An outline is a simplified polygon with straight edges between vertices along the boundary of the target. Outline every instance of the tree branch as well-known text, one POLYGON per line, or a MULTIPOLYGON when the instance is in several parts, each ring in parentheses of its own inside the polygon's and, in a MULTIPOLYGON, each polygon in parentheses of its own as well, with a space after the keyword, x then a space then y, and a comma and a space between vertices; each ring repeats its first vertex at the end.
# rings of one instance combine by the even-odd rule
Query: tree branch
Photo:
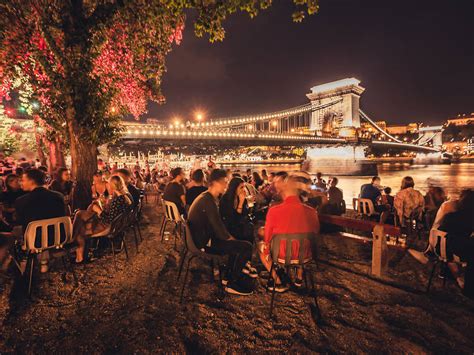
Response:
POLYGON ((113 18, 113 17, 117 12, 119 10, 125 6, 125 0, 117 0, 114 2, 110 2, 98 5, 91 15, 87 19, 87 25, 88 29, 95 28, 106 23, 108 21, 113 18))

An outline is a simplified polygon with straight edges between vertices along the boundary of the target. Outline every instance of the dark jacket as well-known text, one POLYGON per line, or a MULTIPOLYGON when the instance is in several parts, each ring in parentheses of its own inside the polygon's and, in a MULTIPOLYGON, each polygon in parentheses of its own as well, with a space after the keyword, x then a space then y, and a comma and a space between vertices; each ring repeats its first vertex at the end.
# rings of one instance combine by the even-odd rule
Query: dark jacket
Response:
POLYGON ((229 239, 230 235, 223 222, 219 213, 218 202, 214 198, 210 192, 204 192, 196 198, 190 208, 188 216, 188 222, 193 238, 194 242, 198 248, 202 248, 206 246, 210 240, 216 239, 225 240, 229 239))
POLYGON ((24 230, 30 222, 38 220, 60 217, 65 216, 65 204, 63 194, 49 190, 43 187, 37 187, 36 189, 16 199, 14 206, 16 213, 16 223, 23 226, 24 230))

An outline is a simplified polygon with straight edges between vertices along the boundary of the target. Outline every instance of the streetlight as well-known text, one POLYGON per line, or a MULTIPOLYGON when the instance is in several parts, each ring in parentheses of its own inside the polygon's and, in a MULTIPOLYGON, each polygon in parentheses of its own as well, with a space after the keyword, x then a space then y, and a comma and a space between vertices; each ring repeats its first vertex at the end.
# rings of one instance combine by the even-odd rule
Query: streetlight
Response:
POLYGON ((204 117, 203 113, 199 112, 196 112, 195 115, 196 120, 200 122, 201 121, 205 118, 204 117))

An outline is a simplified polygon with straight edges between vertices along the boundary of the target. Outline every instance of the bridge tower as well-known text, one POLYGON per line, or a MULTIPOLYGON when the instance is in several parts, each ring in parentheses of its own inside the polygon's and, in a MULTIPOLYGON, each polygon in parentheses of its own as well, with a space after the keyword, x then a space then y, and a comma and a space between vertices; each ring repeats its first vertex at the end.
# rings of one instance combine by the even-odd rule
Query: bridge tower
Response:
POLYGON ((310 123, 310 130, 320 133, 332 133, 337 130, 340 136, 355 137, 360 124, 359 107, 360 96, 366 90, 360 84, 359 80, 355 78, 346 78, 340 80, 315 86, 311 88, 311 92, 306 95, 311 102, 312 106, 314 107, 340 99, 342 101, 330 109, 321 117, 321 111, 313 111, 310 123), (328 119, 330 122, 328 126, 328 119))
POLYGON ((310 122, 310 129, 317 135, 336 135, 347 139, 348 144, 334 147, 309 147, 306 151, 307 155, 306 168, 309 172, 315 173, 319 171, 329 174, 340 175, 374 175, 378 172, 376 164, 366 158, 365 153, 367 146, 358 144, 357 131, 360 127, 360 117, 359 110, 360 96, 366 90, 360 84, 359 80, 355 78, 347 78, 340 80, 311 87, 311 92, 306 95, 314 107, 336 101, 340 101, 329 107, 325 113, 320 110, 313 111, 310 122))

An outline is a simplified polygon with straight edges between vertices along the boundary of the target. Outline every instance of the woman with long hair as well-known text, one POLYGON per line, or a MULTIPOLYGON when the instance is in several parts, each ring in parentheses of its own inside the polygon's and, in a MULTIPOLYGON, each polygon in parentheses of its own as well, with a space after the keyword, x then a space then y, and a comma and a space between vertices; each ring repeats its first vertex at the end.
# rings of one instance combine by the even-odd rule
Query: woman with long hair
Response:
POLYGON ((395 195, 394 200, 394 207, 396 211, 397 216, 400 222, 403 226, 406 219, 414 218, 420 221, 423 211, 425 203, 423 195, 418 191, 414 189, 415 183, 411 176, 407 176, 402 179, 401 190, 395 195))
POLYGON ((76 252, 76 263, 81 263, 84 261, 85 245, 87 237, 110 229, 112 223, 116 217, 129 212, 132 204, 132 199, 124 181, 119 175, 112 175, 108 181, 111 198, 104 206, 100 200, 94 201, 87 211, 79 211, 74 220, 73 233, 78 245, 76 252))
POLYGON ((92 191, 92 197, 93 199, 97 199, 102 197, 104 198, 108 198, 109 194, 109 188, 107 180, 105 180, 102 171, 98 171, 94 174, 93 178, 92 191))
POLYGON ((231 180, 226 191, 222 197, 219 205, 221 218, 230 234, 239 240, 245 240, 254 243, 253 226, 248 217, 249 215, 249 210, 246 197, 247 193, 245 187, 245 183, 243 179, 239 177, 233 177, 231 180))
POLYGON ((61 167, 56 171, 56 175, 54 180, 50 183, 49 189, 55 191, 59 192, 64 195, 65 199, 68 200, 71 195, 73 187, 73 183, 71 180, 71 176, 68 168, 61 167))

